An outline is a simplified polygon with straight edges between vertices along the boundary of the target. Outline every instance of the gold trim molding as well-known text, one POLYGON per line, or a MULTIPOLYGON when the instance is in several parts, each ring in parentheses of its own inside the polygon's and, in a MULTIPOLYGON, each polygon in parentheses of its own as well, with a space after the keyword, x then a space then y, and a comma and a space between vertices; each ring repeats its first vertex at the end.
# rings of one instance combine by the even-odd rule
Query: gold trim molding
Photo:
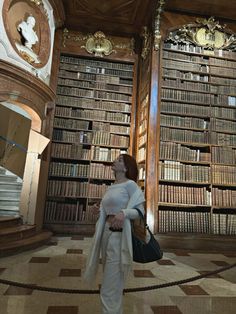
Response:
POLYGON ((38 6, 39 6, 43 4, 43 1, 41 0, 29 0, 34 3, 38 6))
POLYGON ((219 21, 215 21, 214 17, 210 17, 209 19, 196 19, 196 24, 191 24, 185 25, 181 28, 173 32, 170 32, 167 40, 173 41, 175 43, 182 43, 186 44, 190 42, 194 44, 205 48, 211 50, 217 49, 221 49, 236 50, 236 34, 233 34, 225 30, 226 25, 220 25, 219 21))
POLYGON ((140 35, 143 39, 143 42, 141 55, 144 60, 145 60, 151 48, 151 35, 149 31, 148 30, 147 26, 144 26, 140 35))
POLYGON ((160 29, 161 15, 162 11, 163 13, 163 9, 165 4, 165 0, 160 0, 159 3, 159 5, 156 10, 156 13, 154 21, 154 48, 155 50, 159 50, 160 46, 161 38, 162 38, 160 29))
POLYGON ((132 56, 134 53, 134 49, 135 43, 134 38, 130 38, 130 42, 123 42, 120 38, 117 41, 115 38, 107 37, 102 31, 98 31, 93 34, 84 34, 79 32, 73 33, 69 31, 66 27, 63 31, 63 41, 62 43, 63 47, 66 47, 68 41, 78 42, 79 46, 84 49, 90 54, 94 54, 96 56, 100 57, 107 56, 118 51, 114 50, 117 49, 128 51, 132 56))

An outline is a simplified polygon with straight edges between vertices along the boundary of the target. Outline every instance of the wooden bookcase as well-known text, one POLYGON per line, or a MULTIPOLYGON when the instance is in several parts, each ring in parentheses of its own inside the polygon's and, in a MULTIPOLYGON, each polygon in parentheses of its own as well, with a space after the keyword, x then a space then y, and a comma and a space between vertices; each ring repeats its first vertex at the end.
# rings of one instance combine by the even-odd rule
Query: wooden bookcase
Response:
POLYGON ((140 63, 139 74, 140 72, 139 79, 139 94, 138 101, 137 120, 136 141, 137 153, 136 151, 138 168, 139 168, 138 182, 143 191, 145 192, 146 182, 146 157, 148 148, 147 146, 148 128, 149 112, 150 90, 150 84, 151 62, 151 53, 149 52, 145 57, 141 59, 140 63))
POLYGON ((236 235, 236 229, 236 82, 236 52, 221 50, 208 50, 190 43, 184 43, 178 44, 171 41, 166 41, 163 46, 162 55, 162 77, 160 119, 159 187, 158 215, 159 219, 158 224, 159 232, 176 232, 207 233, 223 235, 236 235))
POLYGON ((65 230, 68 232, 73 231, 84 233, 92 232, 96 219, 91 212, 91 206, 95 203, 100 201, 106 189, 114 180, 111 168, 111 163, 120 153, 128 151, 130 146, 130 135, 133 88, 134 65, 130 63, 67 55, 63 54, 60 59, 60 67, 58 80, 56 106, 55 111, 51 155, 44 222, 47 227, 58 232, 65 230))

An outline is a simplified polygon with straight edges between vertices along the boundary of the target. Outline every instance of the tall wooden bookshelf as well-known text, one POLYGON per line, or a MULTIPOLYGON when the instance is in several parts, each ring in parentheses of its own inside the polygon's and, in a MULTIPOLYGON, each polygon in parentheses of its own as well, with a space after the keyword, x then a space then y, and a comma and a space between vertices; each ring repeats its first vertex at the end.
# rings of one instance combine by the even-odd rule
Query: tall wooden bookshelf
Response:
POLYGON ((188 42, 178 43, 168 40, 163 44, 162 59, 162 78, 160 120, 159 186, 158 221, 159 232, 174 232, 205 233, 221 235, 236 235, 236 229, 236 82, 236 52, 221 50, 211 50, 188 42))
POLYGON ((139 91, 138 100, 137 121, 136 140, 136 144, 137 150, 136 150, 138 169, 139 169, 138 182, 143 191, 145 192, 146 184, 146 158, 148 147, 147 148, 148 130, 149 111, 150 93, 150 86, 151 64, 151 51, 149 51, 140 59, 139 76, 139 91))
POLYGON ((99 203, 106 189, 114 180, 111 168, 112 161, 120 154, 128 151, 130 144, 130 135, 134 68, 133 64, 124 62, 107 61, 99 59, 65 55, 61 55, 54 123, 48 184, 47 189, 47 197, 44 222, 46 226, 53 230, 60 232, 64 230, 68 232, 73 231, 84 233, 89 233, 93 230, 96 219, 91 212, 91 206, 95 203, 99 203))

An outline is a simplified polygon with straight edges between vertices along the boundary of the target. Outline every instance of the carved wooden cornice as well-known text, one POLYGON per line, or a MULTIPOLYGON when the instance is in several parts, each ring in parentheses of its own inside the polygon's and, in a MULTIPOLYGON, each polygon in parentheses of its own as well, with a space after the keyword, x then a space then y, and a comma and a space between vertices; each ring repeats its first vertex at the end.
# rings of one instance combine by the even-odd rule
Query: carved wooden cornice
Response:
POLYGON ((55 94, 48 85, 44 83, 39 79, 28 72, 9 63, 2 60, 0 60, 0 101, 8 101, 14 103, 20 103, 25 105, 31 108, 36 112, 42 120, 45 119, 45 109, 49 103, 54 102, 55 98, 55 94))

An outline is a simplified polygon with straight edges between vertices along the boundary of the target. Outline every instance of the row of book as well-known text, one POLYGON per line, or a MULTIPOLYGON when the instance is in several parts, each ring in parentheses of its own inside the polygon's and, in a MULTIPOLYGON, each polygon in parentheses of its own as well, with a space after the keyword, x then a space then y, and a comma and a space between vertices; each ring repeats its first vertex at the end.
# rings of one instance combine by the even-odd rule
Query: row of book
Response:
POLYGON ((233 86, 234 88, 236 85, 236 79, 229 78, 225 77, 220 77, 212 76, 211 79, 211 83, 220 84, 220 85, 224 84, 233 86))
POLYGON ((212 92, 213 88, 214 86, 215 88, 213 89, 217 90, 217 87, 209 84, 202 83, 196 82, 192 82, 188 81, 178 78, 167 78, 163 77, 162 84, 163 87, 173 87, 183 89, 193 90, 200 91, 208 92, 212 92))
POLYGON ((184 117, 171 115, 161 114, 160 117, 160 121, 161 125, 166 126, 172 126, 188 128, 203 129, 208 129, 209 125, 209 121, 208 121, 205 119, 203 119, 195 117, 188 117, 190 116, 184 117))
POLYGON ((236 146, 236 135, 232 134, 218 133, 214 131, 212 131, 211 134, 211 143, 213 144, 225 146, 236 146))
POLYGON ((93 109, 93 110, 97 109, 110 111, 125 112, 130 113, 131 111, 131 105, 126 103, 116 102, 111 102, 103 100, 99 100, 83 98, 78 98, 65 96, 61 95, 57 95, 56 102, 57 105, 71 107, 77 107, 87 109, 93 109))
MULTIPOLYGON (((189 90, 194 91, 206 92, 218 94, 228 94, 228 95, 236 93, 236 86, 228 85, 230 86, 222 85, 218 85, 208 84, 208 82, 204 83, 200 83, 196 81, 185 80, 182 78, 174 77, 166 76, 168 77, 163 77, 162 86, 165 87, 170 87, 189 90)), ((233 96, 228 96, 228 104, 232 106, 235 106, 235 97, 233 96)))
POLYGON ((164 127, 161 126, 160 131, 160 139, 163 141, 175 141, 191 143, 199 143, 206 144, 210 143, 210 136, 209 132, 196 131, 186 130, 176 129, 172 128, 164 127))
MULTIPOLYGON (((126 123, 130 123, 130 115, 125 113, 117 112, 102 111, 89 109, 72 109, 68 112, 67 108, 65 107, 56 107, 55 114, 57 117, 78 118, 82 119, 101 120, 115 122, 126 123), (69 115, 65 115, 65 113, 69 113, 70 114, 69 115)), ((83 124, 88 124, 88 121, 83 124)), ((69 122, 67 123, 71 123, 73 122, 69 122)))
POLYGON ((160 117, 160 122, 162 126, 171 126, 184 128, 208 130, 217 131, 229 132, 236 133, 236 122, 234 121, 229 121, 221 119, 217 119, 212 117, 207 119, 209 120, 199 118, 186 116, 186 117, 177 116, 173 115, 161 114, 160 117))
POLYGON ((114 91, 119 93, 123 93, 127 94, 132 95, 132 87, 130 86, 126 86, 122 85, 105 83, 106 82, 88 81, 75 79, 71 79, 65 78, 63 75, 63 78, 59 77, 58 82, 59 86, 60 85, 75 87, 79 87, 91 89, 97 89, 101 90, 114 91))
POLYGON ((207 60, 205 56, 192 55, 184 54, 183 53, 179 51, 175 51, 163 50, 163 58, 170 59, 174 59, 186 61, 193 63, 209 63, 209 56, 207 60))
POLYGON ((140 134, 146 131, 147 129, 147 123, 148 125, 147 119, 142 119, 144 120, 140 121, 139 128, 139 134, 140 134))
MULTIPOLYGON (((111 76, 99 74, 87 73, 83 72, 69 71, 62 69, 60 69, 59 72, 59 77, 63 78, 67 78, 77 80, 102 82, 103 83, 116 84, 120 84, 121 79, 117 76, 111 76)), ((127 80, 127 83, 129 86, 128 82, 131 83, 129 82, 133 83, 129 80, 127 80)))
POLYGON ((209 73, 210 67, 206 64, 191 63, 189 62, 184 61, 167 59, 163 59, 163 67, 169 69, 182 70, 190 72, 200 72, 205 74, 209 73))
POLYGON ((58 162, 51 162, 50 164, 49 171, 49 175, 52 176, 75 177, 92 178, 101 179, 114 180, 114 175, 111 166, 101 164, 97 163, 83 164, 80 163, 74 164, 58 162))
POLYGON ((56 197, 60 197, 65 198, 63 197, 74 198, 102 198, 104 194, 109 186, 110 185, 102 184, 96 184, 85 182, 74 181, 54 180, 50 180, 48 181, 47 190, 47 195, 49 196, 56 197))
POLYGON ((235 134, 231 134, 219 133, 214 131, 208 132, 210 131, 204 131, 206 132, 201 131, 181 130, 182 129, 169 128, 161 126, 160 137, 161 140, 166 141, 173 141, 190 143, 209 144, 227 146, 236 146, 236 136, 235 134))
POLYGON ((212 182, 215 184, 224 184, 231 185, 229 184, 236 185, 236 167, 230 166, 216 165, 212 165, 212 182))
POLYGON ((60 65, 60 69, 61 69, 79 72, 79 71, 87 73, 99 74, 115 76, 128 78, 131 79, 133 78, 133 71, 128 71, 113 69, 112 68, 98 67, 95 66, 93 67, 89 65, 76 64, 62 63, 60 65))
MULTIPOLYGON (((199 46, 192 44, 188 42, 184 43, 179 43, 165 42, 164 44, 164 48, 166 49, 170 49, 177 50, 190 53, 197 53, 204 54, 204 52, 208 53, 209 49, 199 46)), ((222 57, 231 59, 235 60, 236 58, 236 52, 229 50, 216 49, 216 50, 210 52, 215 56, 222 57)))
POLYGON ((91 158, 91 150, 83 147, 83 145, 79 144, 66 144, 56 143, 52 143, 51 154, 52 157, 56 158, 69 159, 86 160, 90 160, 91 158))
POLYGON ((70 119, 57 118, 57 115, 55 115, 54 120, 54 128, 63 128, 79 130, 89 130, 89 121, 80 120, 70 119))
POLYGON ((204 74, 200 73, 195 73, 187 71, 184 72, 184 68, 182 71, 176 69, 164 68, 163 69, 163 77, 177 78, 182 79, 194 81, 207 82, 209 82, 209 75, 204 74))
POLYGON ((201 212, 183 211, 159 210, 159 232, 180 232, 203 233, 211 233, 221 235, 236 235, 236 215, 230 214, 212 214, 212 215, 208 212, 201 212))
POLYGON ((234 165, 236 164, 236 149, 235 149, 231 147, 218 147, 212 146, 211 149, 211 154, 212 162, 215 163, 231 164, 234 165))
POLYGON ((212 205, 218 207, 236 207, 236 190, 227 189, 219 188, 214 187, 213 189, 212 187, 212 205))
POLYGON ((217 95, 213 94, 199 93, 185 90, 187 91, 168 88, 163 87, 162 90, 161 96, 163 99, 167 99, 183 101, 195 102, 198 104, 205 104, 209 106, 211 104, 217 106, 234 106, 236 101, 234 96, 230 96, 218 94, 217 95))
POLYGON ((233 77, 233 79, 236 75, 236 69, 227 67, 211 66, 210 67, 210 71, 211 75, 217 75, 222 76, 233 77))
POLYGON ((159 202, 166 203, 178 204, 187 205, 199 205, 210 206, 211 204, 211 193, 206 187, 202 187, 194 186, 195 187, 187 186, 179 186, 163 184, 159 184, 159 202))
POLYGON ((137 160, 139 162, 144 162, 142 161, 146 160, 146 147, 142 147, 138 149, 137 160))
POLYGON ((236 121, 228 121, 220 119, 212 118, 210 120, 210 128, 213 130, 217 131, 234 132, 236 133, 236 121))
POLYGON ((159 233, 170 232, 180 232, 201 233, 210 233, 211 228, 210 227, 210 212, 192 211, 161 210, 159 209, 158 213, 159 213, 159 233))
POLYGON ((51 201, 47 201, 46 203, 45 214, 44 219, 45 223, 51 223, 84 222, 88 222, 95 223, 97 219, 97 216, 93 214, 92 209, 91 211, 91 206, 87 206, 87 209, 85 210, 84 206, 85 205, 78 202, 76 204, 70 203, 64 203, 51 201))
POLYGON ((60 61, 63 63, 75 64, 92 66, 97 67, 103 67, 113 69, 124 70, 129 71, 133 71, 133 65, 131 64, 125 63, 111 62, 98 60, 90 59, 76 58, 71 56, 61 55, 60 61))
POLYGON ((221 67, 235 68, 236 70, 236 62, 232 60, 227 60, 222 58, 216 58, 209 55, 210 56, 203 56, 184 54, 183 55, 182 51, 170 51, 164 50, 163 53, 163 57, 169 59, 173 59, 182 60, 194 63, 194 62, 199 63, 204 63, 209 65, 213 65, 221 67))
POLYGON ((228 119, 232 120, 236 119, 236 109, 230 108, 225 108, 212 106, 210 107, 199 105, 186 104, 182 103, 177 103, 169 101, 162 100, 161 107, 161 112, 166 113, 180 114, 193 116, 206 117, 212 117, 224 119, 228 119))
POLYGON ((112 134, 109 132, 98 131, 90 132, 81 131, 77 132, 73 132, 62 130, 54 129, 53 132, 53 141, 58 141, 78 144, 99 145, 114 146, 125 147, 125 148, 129 146, 129 137, 112 134))
POLYGON ((83 145, 79 144, 70 144, 52 143, 52 145, 51 156, 55 158, 70 159, 80 160, 97 161, 111 162, 115 160, 119 155, 127 152, 128 151, 120 149, 104 148, 106 147, 93 146, 89 149, 83 147, 83 145))
POLYGON ((109 100, 132 102, 132 97, 128 95, 111 92, 95 90, 82 89, 80 88, 62 86, 58 86, 57 89, 57 93, 60 94, 64 95, 80 97, 95 98, 109 100))
POLYGON ((202 183, 206 183, 210 182, 210 167, 206 166, 183 164, 178 161, 165 160, 164 162, 159 162, 159 179, 161 180, 182 181, 195 182, 202 183))
POLYGON ((147 141, 147 133, 142 134, 140 137, 139 135, 138 144, 139 147, 145 145, 147 141))
POLYGON ((166 159, 179 160, 195 162, 202 162, 207 161, 205 162, 210 162, 210 158, 211 156, 209 152, 205 152, 200 150, 201 149, 185 146, 179 143, 171 142, 166 142, 160 141, 160 159, 166 159))

